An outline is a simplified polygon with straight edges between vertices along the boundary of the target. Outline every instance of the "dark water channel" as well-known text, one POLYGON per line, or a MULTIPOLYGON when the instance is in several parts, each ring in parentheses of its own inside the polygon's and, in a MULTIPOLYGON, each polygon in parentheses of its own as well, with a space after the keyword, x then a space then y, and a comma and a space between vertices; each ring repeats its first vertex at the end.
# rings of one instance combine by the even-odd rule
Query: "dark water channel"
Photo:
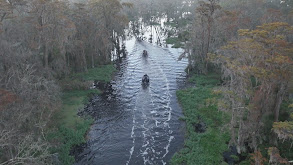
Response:
POLYGON ((184 70, 187 65, 187 61, 176 61, 180 54, 180 50, 169 48, 158 47, 144 41, 140 42, 132 40, 132 48, 128 48, 129 54, 126 59, 124 59, 120 65, 120 69, 111 83, 114 91, 103 96, 95 96, 86 109, 95 119, 95 121, 88 134, 88 139, 87 144, 80 149, 76 155, 77 165, 144 165, 162 165, 167 164, 175 152, 176 152, 182 147, 184 139, 184 123, 178 119, 182 116, 182 111, 177 101, 176 94, 176 90, 183 86, 186 76, 184 70), (150 86, 144 89, 141 84, 141 78, 145 73, 149 75, 150 79, 150 86), (143 49, 148 51, 148 58, 142 56, 143 49))

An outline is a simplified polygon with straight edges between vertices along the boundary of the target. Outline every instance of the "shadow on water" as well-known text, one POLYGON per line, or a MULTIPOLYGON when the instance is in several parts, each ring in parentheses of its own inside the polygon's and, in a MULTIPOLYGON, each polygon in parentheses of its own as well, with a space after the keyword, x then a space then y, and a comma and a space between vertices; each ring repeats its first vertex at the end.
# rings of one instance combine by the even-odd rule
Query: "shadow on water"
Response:
POLYGON ((175 152, 182 148, 184 137, 184 124, 179 119, 182 115, 182 111, 176 99, 176 91, 184 82, 186 76, 184 70, 187 65, 187 61, 177 61, 180 51, 173 49, 165 49, 143 41, 139 42, 134 42, 132 51, 127 58, 121 61, 117 66, 119 69, 114 79, 103 95, 94 97, 86 107, 82 113, 91 115, 95 120, 88 134, 88 140, 86 144, 77 148, 74 153, 78 165, 96 164, 105 165, 118 165, 155 164, 153 165, 167 164, 175 152), (150 78, 150 83, 146 86, 142 86, 141 79, 144 74, 148 74, 150 78), (143 58, 142 54, 143 50, 148 50, 148 56, 143 58))
POLYGON ((142 84, 142 89, 144 90, 148 90, 149 84, 142 84))

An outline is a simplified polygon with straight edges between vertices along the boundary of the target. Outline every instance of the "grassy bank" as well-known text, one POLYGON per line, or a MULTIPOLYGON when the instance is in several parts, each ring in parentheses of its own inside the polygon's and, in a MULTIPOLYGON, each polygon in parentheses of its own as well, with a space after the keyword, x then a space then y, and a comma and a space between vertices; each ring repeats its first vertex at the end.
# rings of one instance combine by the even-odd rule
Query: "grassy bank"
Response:
POLYGON ((59 160, 62 162, 60 164, 69 165, 74 163, 74 157, 70 155, 70 150, 75 146, 81 144, 85 142, 85 135, 93 121, 91 118, 86 119, 82 118, 77 115, 78 109, 82 108, 94 94, 98 94, 102 92, 95 90, 89 90, 89 85, 95 80, 109 82, 113 73, 116 69, 111 65, 91 69, 86 73, 73 74, 64 79, 60 81, 60 85, 63 89, 62 100, 62 106, 60 110, 54 114, 52 123, 52 129, 48 135, 48 139, 53 143, 55 147, 50 150, 54 153, 58 153, 59 160))
POLYGON ((196 83, 196 87, 178 91, 177 96, 179 101, 182 106, 185 117, 183 119, 186 123, 186 137, 184 147, 181 151, 175 154, 171 161, 171 164, 177 165, 179 164, 196 165, 207 164, 205 165, 214 164, 226 164, 223 160, 223 152, 229 149, 227 144, 230 138, 228 131, 224 126, 228 123, 229 119, 228 115, 222 112, 218 111, 216 104, 217 96, 213 94, 213 89, 216 88, 219 83, 219 76, 215 74, 205 76, 195 76, 190 79, 191 82, 196 83), (195 128, 197 124, 203 122, 206 124, 206 131, 203 133, 198 133, 195 128))

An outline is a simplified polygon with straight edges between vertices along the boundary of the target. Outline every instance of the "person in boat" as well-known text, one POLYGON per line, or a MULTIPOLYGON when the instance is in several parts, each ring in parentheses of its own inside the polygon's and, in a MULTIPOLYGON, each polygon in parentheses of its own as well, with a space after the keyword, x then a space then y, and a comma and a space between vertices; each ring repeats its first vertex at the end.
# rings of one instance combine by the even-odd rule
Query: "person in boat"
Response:
POLYGON ((149 55, 148 54, 146 50, 143 50, 143 55, 145 56, 149 55))
POLYGON ((149 76, 146 74, 145 74, 142 79, 142 83, 144 84, 148 84, 149 82, 149 76))

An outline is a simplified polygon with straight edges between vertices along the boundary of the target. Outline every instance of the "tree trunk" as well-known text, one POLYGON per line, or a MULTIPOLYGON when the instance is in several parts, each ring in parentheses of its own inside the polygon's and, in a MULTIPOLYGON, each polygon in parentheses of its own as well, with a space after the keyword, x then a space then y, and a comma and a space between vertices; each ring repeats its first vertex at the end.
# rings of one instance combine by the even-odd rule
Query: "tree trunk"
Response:
POLYGON ((87 63, 84 50, 82 50, 82 54, 83 66, 84 69, 83 69, 86 73, 88 71, 87 68, 87 63))
POLYGON ((7 72, 8 68, 6 64, 6 61, 4 56, 3 61, 3 69, 5 73, 7 72))
POLYGON ((70 54, 68 52, 66 56, 67 58, 67 66, 70 67, 70 54))
POLYGON ((237 148, 237 153, 240 154, 241 154, 242 148, 243 147, 242 144, 243 143, 242 140, 242 135, 243 137, 242 132, 242 121, 239 122, 239 127, 238 136, 236 148, 237 148))
POLYGON ((285 83, 281 83, 281 85, 278 92, 276 97, 276 101, 274 109, 274 121, 277 122, 278 122, 279 118, 280 105, 281 105, 283 98, 283 97, 285 93, 286 86, 285 83))
POLYGON ((111 62, 111 50, 107 49, 106 51, 105 58, 106 56, 105 63, 107 64, 111 62))
POLYGON ((44 49, 44 67, 47 68, 48 68, 48 48, 47 44, 45 44, 44 49))
POLYGON ((91 60, 92 68, 94 68, 95 67, 94 62, 94 53, 91 53, 91 60))
POLYGON ((209 51, 210 43, 211 33, 212 19, 210 18, 208 18, 208 27, 207 31, 208 29, 207 44, 206 51, 204 55, 205 55, 204 68, 205 66, 204 71, 206 75, 208 71, 207 53, 208 55, 209 51))

